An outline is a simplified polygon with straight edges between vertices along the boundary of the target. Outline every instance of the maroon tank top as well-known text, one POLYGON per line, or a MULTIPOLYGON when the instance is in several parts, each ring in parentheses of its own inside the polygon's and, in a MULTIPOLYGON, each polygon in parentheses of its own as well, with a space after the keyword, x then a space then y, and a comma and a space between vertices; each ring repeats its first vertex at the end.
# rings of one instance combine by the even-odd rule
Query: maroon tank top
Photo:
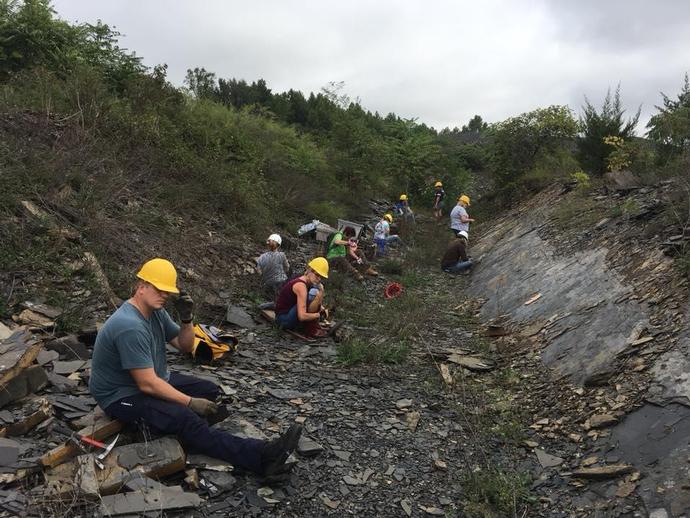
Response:
POLYGON ((297 302, 297 296, 293 291, 293 287, 296 283, 300 282, 307 286, 307 283, 300 277, 295 277, 284 284, 277 296, 275 306, 275 315, 287 313, 297 302))

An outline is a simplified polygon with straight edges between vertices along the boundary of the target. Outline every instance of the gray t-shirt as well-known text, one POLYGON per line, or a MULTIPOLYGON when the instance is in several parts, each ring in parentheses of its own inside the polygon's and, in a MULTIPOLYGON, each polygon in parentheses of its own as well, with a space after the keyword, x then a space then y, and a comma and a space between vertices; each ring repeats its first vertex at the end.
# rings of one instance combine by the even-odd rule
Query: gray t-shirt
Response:
POLYGON ((287 280, 287 273, 289 270, 289 264, 285 254, 279 251, 267 251, 260 256, 257 260, 257 265, 260 269, 262 273, 262 280, 265 285, 269 285, 284 282, 287 280))
POLYGON ((450 214, 451 225, 451 229, 457 231, 461 231, 463 230, 469 232, 469 222, 463 223, 460 218, 463 216, 467 217, 468 215, 464 207, 460 205, 456 205, 452 210, 450 214))
POLYGON ((158 377, 167 381, 169 377, 166 359, 166 343, 178 336, 180 328, 164 309, 155 310, 149 319, 145 319, 136 307, 128 302, 124 302, 107 320, 97 335, 93 352, 89 390, 102 409, 123 398, 140 393, 140 391, 128 370, 138 368, 153 368, 158 377))

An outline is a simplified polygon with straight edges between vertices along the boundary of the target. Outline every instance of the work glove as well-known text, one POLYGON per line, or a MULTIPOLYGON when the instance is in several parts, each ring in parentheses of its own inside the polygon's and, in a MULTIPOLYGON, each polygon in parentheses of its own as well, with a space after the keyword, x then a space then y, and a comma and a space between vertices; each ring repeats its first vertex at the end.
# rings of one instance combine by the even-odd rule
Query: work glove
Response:
POLYGON ((180 291, 179 295, 174 304, 176 310, 182 323, 187 324, 191 323, 193 319, 193 308, 194 304, 193 300, 189 294, 184 291, 180 291))
POLYGON ((219 410, 217 404, 209 400, 202 398, 194 398, 192 397, 187 406, 197 414, 201 416, 206 416, 214 414, 219 410))

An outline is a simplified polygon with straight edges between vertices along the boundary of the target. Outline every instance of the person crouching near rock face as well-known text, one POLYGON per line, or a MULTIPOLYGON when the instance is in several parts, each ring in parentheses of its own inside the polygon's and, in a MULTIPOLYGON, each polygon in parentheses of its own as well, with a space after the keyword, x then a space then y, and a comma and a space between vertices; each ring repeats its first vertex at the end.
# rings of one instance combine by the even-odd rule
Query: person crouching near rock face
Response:
POLYGON ((402 242, 399 236, 391 234, 390 225, 393 221, 393 217, 390 213, 386 213, 376 225, 374 231, 374 242, 377 246, 376 257, 381 257, 385 255, 385 248, 388 243, 392 243, 401 244, 402 242))
POLYGON ((334 269, 353 275, 358 281, 364 280, 363 273, 368 275, 377 276, 378 272, 369 265, 363 253, 358 249, 358 245, 355 239, 356 232, 352 227, 346 226, 341 233, 338 230, 328 244, 328 250, 326 256, 329 263, 334 269))
POLYGON ((323 281, 328 278, 329 268, 328 261, 323 257, 316 257, 309 262, 305 273, 286 282, 277 295, 275 306, 275 321, 281 328, 293 330, 303 329, 308 336, 319 337, 326 336, 327 332, 318 324, 323 312, 324 289, 323 281))
POLYGON ((261 278, 262 288, 270 300, 274 300, 277 294, 289 276, 290 266, 286 256, 283 252, 278 250, 282 243, 281 235, 275 234, 271 234, 266 241, 269 250, 260 255, 256 262, 261 278))
POLYGON ((302 430, 300 426, 292 425, 280 438, 269 441, 238 437, 222 430, 211 428, 205 418, 217 413, 218 407, 215 401, 219 395, 219 387, 209 381, 168 371, 166 357, 166 342, 183 353, 190 353, 194 342, 193 313, 193 298, 177 289, 177 273, 172 263, 162 258, 155 258, 145 263, 137 274, 137 280, 132 297, 123 303, 107 320, 98 332, 93 353, 89 389, 98 404, 108 416, 126 423, 143 423, 156 434, 175 434, 188 452, 199 453, 226 461, 237 467, 265 476, 277 474, 286 470, 285 461, 296 447, 302 430), (179 294, 174 304, 182 324, 176 324, 164 308, 165 303, 172 294, 179 294))
POLYGON ((453 274, 468 273, 473 265, 472 260, 468 257, 467 253, 468 233, 463 230, 457 233, 457 237, 450 241, 441 261, 441 267, 444 272, 453 274))

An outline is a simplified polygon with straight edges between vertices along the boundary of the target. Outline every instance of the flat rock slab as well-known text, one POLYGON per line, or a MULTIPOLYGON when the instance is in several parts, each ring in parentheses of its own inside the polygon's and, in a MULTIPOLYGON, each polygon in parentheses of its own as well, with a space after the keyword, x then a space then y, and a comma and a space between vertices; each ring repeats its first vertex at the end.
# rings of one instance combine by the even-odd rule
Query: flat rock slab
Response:
POLYGON ((0 323, 0 340, 3 340, 10 337, 13 333, 11 329, 1 322, 0 323))
POLYGON ((42 348, 42 343, 37 340, 26 330, 21 329, 16 331, 9 337, 0 342, 0 385, 5 384, 18 375, 25 369, 31 365, 37 357, 42 348))
POLYGON ((671 516, 682 516, 690 506, 690 492, 684 487, 688 477, 688 465, 686 461, 690 456, 690 445, 687 440, 690 435, 690 408, 683 404, 670 403, 663 407, 651 404, 646 404, 630 413, 612 429, 608 443, 617 447, 615 451, 622 461, 629 463, 644 474, 639 483, 638 491, 649 509, 666 507, 672 512, 671 516), (666 483, 670 480, 684 481, 671 486, 666 483), (657 487, 665 487, 663 494, 657 491, 657 487))
POLYGON ((37 363, 42 366, 54 361, 58 360, 60 356, 57 351, 48 350, 42 349, 39 353, 37 357, 37 363))
POLYGON ((461 366, 469 370, 480 372, 492 370, 495 366, 495 364, 489 360, 474 356, 467 356, 455 354, 448 355, 447 361, 461 366))
POLYGON ((53 363, 53 373, 61 375, 71 374, 80 370, 90 367, 90 360, 74 360, 72 361, 58 361, 53 363))
POLYGON ((614 478, 634 471, 633 466, 626 464, 611 464, 613 465, 586 467, 577 469, 572 472, 573 476, 578 478, 595 479, 605 479, 614 478))
POLYGON ((230 305, 227 309, 225 319, 228 322, 243 328, 255 328, 257 325, 251 315, 241 308, 237 306, 230 305))
POLYGON ((313 397, 313 394, 308 392, 302 392, 294 390, 286 389, 268 389, 268 393, 274 397, 284 400, 299 399, 309 399, 313 397))
POLYGON ((22 371, 16 376, 0 387, 0 408, 11 402, 18 400, 43 388, 48 384, 48 379, 46 373, 42 367, 38 365, 34 365, 22 371))
POLYGON ((231 490, 236 483, 236 478, 226 471, 204 470, 199 470, 199 486, 207 491, 212 498, 231 490))
POLYGON ((142 488, 136 491, 101 497, 101 511, 104 516, 116 516, 127 515, 140 516, 146 513, 161 513, 165 511, 196 508, 202 504, 203 500, 196 493, 190 493, 168 488, 164 489, 156 488, 157 489, 142 488))
POLYGON ((185 466, 185 453, 178 441, 170 436, 148 442, 131 444, 116 447, 104 460, 105 470, 96 470, 94 460, 95 454, 83 455, 71 462, 58 465, 46 473, 46 480, 49 491, 57 496, 80 491, 92 494, 95 486, 96 493, 102 495, 111 495, 120 491, 122 487, 134 478, 142 475, 155 478, 160 478, 183 470, 185 466))
POLYGON ((297 452, 301 455, 309 457, 315 456, 319 454, 324 450, 323 446, 318 443, 312 439, 302 435, 299 440, 297 448, 297 452))
POLYGON ((396 408, 401 409, 399 410, 405 409, 411 407, 413 403, 412 399, 404 398, 396 401, 395 404, 396 408))
POLYGON ((11 439, 0 437, 0 466, 10 466, 17 462, 19 453, 20 446, 19 443, 11 439))
POLYGON ((90 358, 89 352, 85 345, 79 341, 78 337, 74 335, 69 335, 50 341, 45 344, 45 349, 54 351, 58 353, 62 359, 67 361, 72 360, 86 360, 90 358))
POLYGON ((547 453, 541 449, 534 449, 538 460, 542 467, 545 468, 555 467, 561 465, 564 461, 564 459, 547 453))
POLYGON ((618 419, 614 416, 610 414, 598 414, 591 416, 588 420, 590 428, 604 428, 612 425, 618 422, 618 419))

